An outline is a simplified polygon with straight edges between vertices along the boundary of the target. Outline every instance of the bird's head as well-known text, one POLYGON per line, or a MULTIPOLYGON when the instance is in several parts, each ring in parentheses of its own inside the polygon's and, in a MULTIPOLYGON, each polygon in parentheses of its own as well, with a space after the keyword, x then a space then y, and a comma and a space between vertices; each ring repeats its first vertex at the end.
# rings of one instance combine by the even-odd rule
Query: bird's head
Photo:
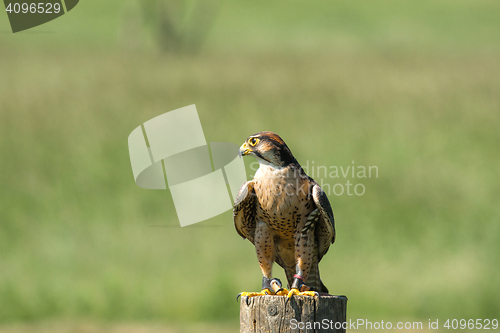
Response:
POLYGON ((239 156, 254 155, 261 164, 267 164, 274 167, 285 167, 291 164, 297 163, 289 148, 279 135, 272 132, 267 132, 262 132, 249 136, 245 143, 239 148, 239 156))

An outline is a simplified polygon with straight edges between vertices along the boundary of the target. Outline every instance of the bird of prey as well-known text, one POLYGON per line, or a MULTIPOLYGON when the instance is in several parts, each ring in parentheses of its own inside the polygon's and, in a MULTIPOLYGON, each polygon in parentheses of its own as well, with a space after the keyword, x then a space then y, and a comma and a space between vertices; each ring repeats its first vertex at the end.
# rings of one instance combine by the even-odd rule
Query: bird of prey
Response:
POLYGON ((316 296, 318 292, 329 293, 320 278, 318 264, 335 240, 335 230, 333 212, 327 196, 315 180, 306 175, 304 171, 280 136, 272 132, 261 132, 250 136, 240 148, 239 152, 240 156, 251 155, 256 157, 259 167, 253 179, 243 184, 239 191, 233 210, 233 216, 236 229, 239 235, 247 239, 255 246, 258 259, 263 276, 261 292, 244 292, 239 295, 250 297, 262 295, 287 295, 289 299, 294 295, 316 296), (272 266, 275 261, 284 269, 290 290, 282 288, 280 280, 272 278, 272 266))

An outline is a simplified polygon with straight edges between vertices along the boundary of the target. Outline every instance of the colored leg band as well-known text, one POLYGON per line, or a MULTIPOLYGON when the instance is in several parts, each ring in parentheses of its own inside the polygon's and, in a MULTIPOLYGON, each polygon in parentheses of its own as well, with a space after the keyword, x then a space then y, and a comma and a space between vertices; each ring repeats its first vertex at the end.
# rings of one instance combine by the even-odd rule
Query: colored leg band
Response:
POLYGON ((271 291, 273 290, 271 286, 271 281, 273 280, 266 277, 263 277, 262 284, 262 290, 267 289, 271 290, 271 291))
POLYGON ((301 289, 302 285, 304 285, 304 281, 302 279, 295 277, 291 288, 294 289, 302 290, 301 289))
POLYGON ((275 278, 271 280, 271 285, 273 288, 274 292, 276 292, 276 293, 283 290, 281 281, 279 279, 275 278))
POLYGON ((273 278, 270 283, 272 285, 274 283, 276 283, 281 289, 282 285, 282 284, 280 280, 276 278, 273 278))

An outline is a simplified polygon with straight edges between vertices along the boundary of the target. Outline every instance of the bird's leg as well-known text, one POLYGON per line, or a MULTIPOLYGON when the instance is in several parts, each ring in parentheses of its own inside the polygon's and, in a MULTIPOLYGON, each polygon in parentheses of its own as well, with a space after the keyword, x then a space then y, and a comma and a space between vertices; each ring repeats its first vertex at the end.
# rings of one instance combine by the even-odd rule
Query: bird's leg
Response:
POLYGON ((273 280, 277 280, 278 279, 274 279, 268 278, 264 276, 262 280, 262 291, 260 292, 241 292, 237 297, 237 301, 240 296, 243 297, 249 297, 247 298, 258 296, 270 295, 274 295, 276 293, 273 291, 272 282, 277 283, 273 280))
POLYGON ((281 286, 281 282, 277 279, 272 279, 272 270, 274 251, 274 240, 269 228, 265 223, 261 221, 257 223, 254 242, 259 263, 263 276, 261 292, 243 292, 239 294, 237 298, 241 296, 250 298, 251 297, 267 295, 275 295, 276 293, 275 287, 281 296, 283 293, 281 286))
POLYGON ((290 298, 294 295, 305 296, 319 296, 319 294, 318 293, 314 291, 310 291, 310 288, 304 283, 304 279, 301 275, 297 274, 295 274, 293 283, 290 290, 288 294, 288 298, 290 298))
POLYGON ((295 240, 296 273, 288 296, 290 299, 293 295, 316 296, 319 294, 311 290, 305 283, 311 269, 311 266, 313 262, 314 246, 314 226, 317 219, 317 214, 311 214, 304 223, 299 224, 298 232, 296 233, 295 240))

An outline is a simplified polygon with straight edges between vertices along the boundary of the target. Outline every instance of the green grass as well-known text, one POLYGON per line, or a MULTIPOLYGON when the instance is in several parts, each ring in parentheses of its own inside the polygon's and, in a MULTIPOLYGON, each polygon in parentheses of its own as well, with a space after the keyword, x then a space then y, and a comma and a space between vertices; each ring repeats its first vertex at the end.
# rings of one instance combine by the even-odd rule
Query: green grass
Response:
MULTIPOLYGON (((242 143, 249 134, 272 129, 283 137, 300 162, 311 161, 325 166, 374 165, 379 168, 379 178, 349 180, 366 185, 365 196, 329 195, 337 220, 338 239, 320 265, 323 280, 333 293, 349 296, 349 317, 382 320, 413 318, 493 318, 500 312, 498 297, 500 220, 498 179, 500 107, 500 23, 493 19, 500 9, 497 2, 428 2, 411 9, 390 0, 377 5, 362 4, 311 5, 296 1, 288 3, 225 4, 202 57, 163 57, 150 49, 129 51, 120 48, 115 34, 119 18, 110 4, 92 18, 101 3, 83 2, 68 16, 43 27, 58 31, 51 35, 0 35, 3 45, 0 49, 0 166, 0 322, 37 322, 43 320, 124 322, 225 322, 237 326, 238 308, 234 295, 243 290, 258 290, 261 278, 253 247, 235 233, 230 212, 193 227, 179 228, 169 191, 146 191, 134 185, 127 149, 127 135, 141 123, 157 115, 195 102, 208 140, 242 143), (103 25, 73 32, 72 14, 76 27, 97 22, 103 25), (65 44, 74 34, 83 38, 65 44)), ((324 179, 332 185, 345 179, 324 179)))
MULTIPOLYGON (((470 0, 422 0, 418 2, 391 0, 362 0, 354 2, 320 0, 304 1, 277 1, 271 2, 260 0, 250 2, 219 0, 214 2, 214 7, 219 8, 219 14, 209 38, 208 47, 238 52, 287 50, 295 53, 306 49, 359 52, 366 49, 391 50, 408 49, 419 52, 499 52, 500 28, 498 21, 500 2, 493 0, 474 1, 470 0)), ((141 16, 133 0, 124 1, 112 0, 107 2, 81 1, 75 9, 64 16, 49 23, 15 35, 1 35, 2 42, 10 44, 62 46, 76 48, 83 46, 87 49, 97 47, 106 49, 136 37, 136 32, 130 29, 131 20, 136 20, 141 16), (55 32, 55 34, 39 34, 35 32, 55 32), (122 35, 132 31, 133 36, 122 35)), ((0 31, 10 31, 6 15, 0 15, 0 31)), ((144 41, 149 47, 150 39, 146 37, 144 41)))

